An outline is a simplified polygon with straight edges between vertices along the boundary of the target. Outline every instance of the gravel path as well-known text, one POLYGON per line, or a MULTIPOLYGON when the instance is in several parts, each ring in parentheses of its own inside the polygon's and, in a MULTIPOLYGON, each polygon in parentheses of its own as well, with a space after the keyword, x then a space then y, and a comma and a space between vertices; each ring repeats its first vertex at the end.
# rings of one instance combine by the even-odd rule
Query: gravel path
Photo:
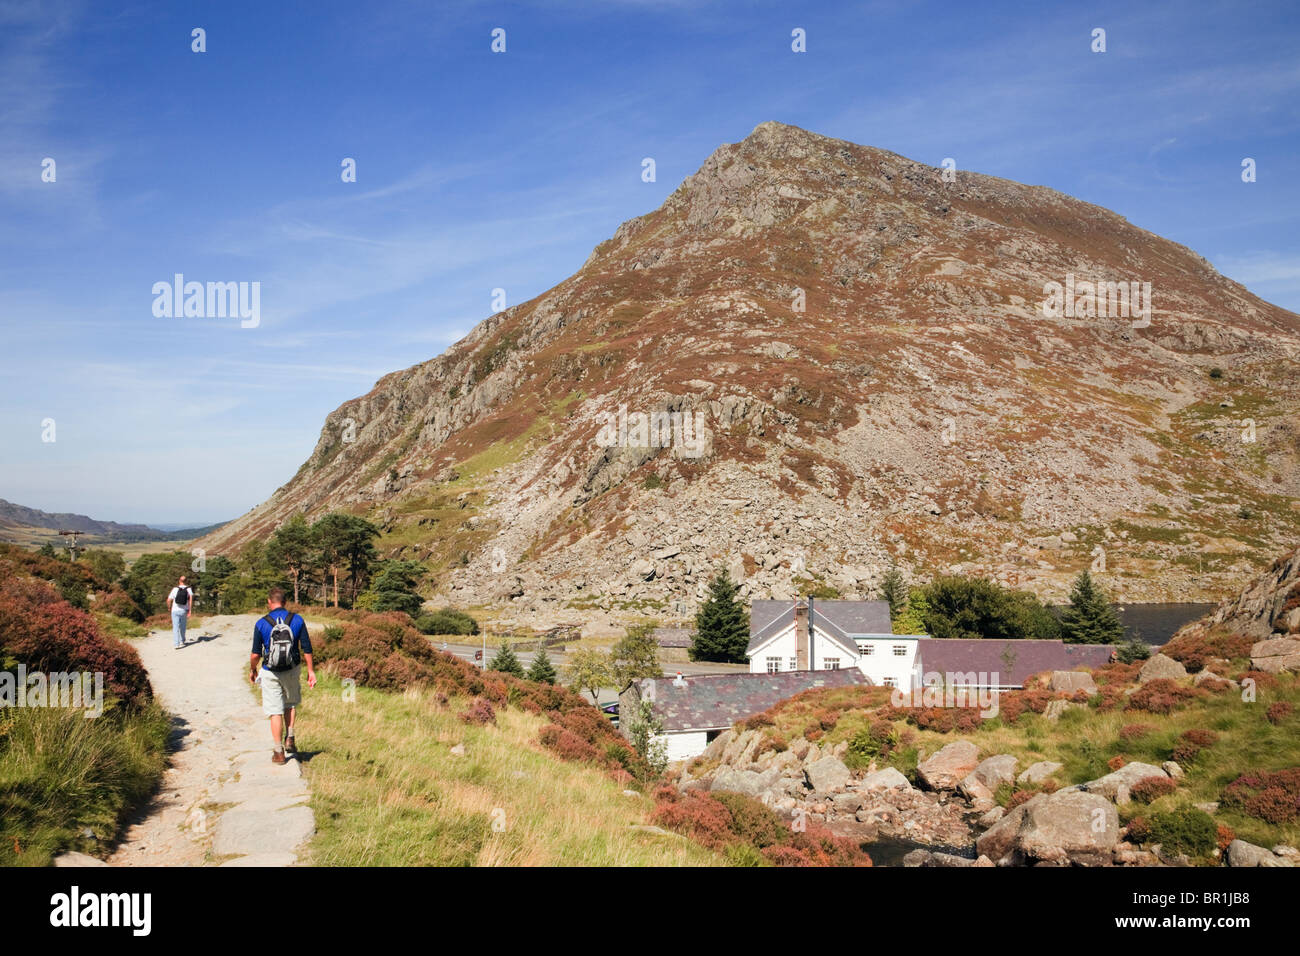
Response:
POLYGON ((297 851, 315 831, 300 762, 292 757, 282 767, 272 764, 268 720, 261 713, 260 690, 247 682, 248 653, 256 614, 209 617, 202 626, 188 631, 186 647, 173 650, 171 631, 154 631, 136 644, 159 700, 175 718, 174 753, 157 793, 127 831, 123 841, 108 861, 113 866, 176 866, 225 865, 286 866, 297 862, 297 851))

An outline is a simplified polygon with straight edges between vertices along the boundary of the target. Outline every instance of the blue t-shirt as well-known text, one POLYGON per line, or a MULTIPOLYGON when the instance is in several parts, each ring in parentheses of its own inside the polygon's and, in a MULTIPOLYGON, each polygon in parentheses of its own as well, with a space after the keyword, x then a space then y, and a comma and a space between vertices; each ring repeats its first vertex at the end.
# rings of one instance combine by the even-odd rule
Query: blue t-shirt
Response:
MULTIPOLYGON (((284 608, 277 608, 268 613, 271 619, 278 621, 292 616, 289 625, 293 635, 294 648, 299 658, 303 654, 312 654, 312 649, 308 632, 304 619, 300 615, 292 614, 284 608)), ((269 654, 269 645, 272 626, 264 615, 255 625, 251 653, 262 657, 262 669, 267 669, 266 661, 269 654)))

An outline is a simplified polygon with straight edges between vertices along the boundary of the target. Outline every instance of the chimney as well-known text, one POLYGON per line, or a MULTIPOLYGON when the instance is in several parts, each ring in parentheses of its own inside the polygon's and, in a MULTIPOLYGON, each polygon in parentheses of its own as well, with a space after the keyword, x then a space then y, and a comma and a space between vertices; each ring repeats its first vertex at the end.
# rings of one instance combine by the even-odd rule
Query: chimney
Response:
POLYGON ((807 670, 810 666, 810 660, 809 605, 803 601, 796 601, 795 608, 796 664, 796 670, 807 670))

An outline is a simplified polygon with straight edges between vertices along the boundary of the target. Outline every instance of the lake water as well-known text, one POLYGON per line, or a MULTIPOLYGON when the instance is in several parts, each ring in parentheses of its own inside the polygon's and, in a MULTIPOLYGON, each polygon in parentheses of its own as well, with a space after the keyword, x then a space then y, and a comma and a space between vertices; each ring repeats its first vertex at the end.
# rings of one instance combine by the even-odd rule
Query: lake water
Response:
MULTIPOLYGON (((1151 646, 1163 645, 1180 627, 1205 615, 1217 605, 1211 603, 1149 603, 1145 604, 1127 604, 1114 606, 1124 627, 1127 638, 1140 640, 1151 646)), ((1051 608, 1059 615, 1065 606, 1058 605, 1051 608)))

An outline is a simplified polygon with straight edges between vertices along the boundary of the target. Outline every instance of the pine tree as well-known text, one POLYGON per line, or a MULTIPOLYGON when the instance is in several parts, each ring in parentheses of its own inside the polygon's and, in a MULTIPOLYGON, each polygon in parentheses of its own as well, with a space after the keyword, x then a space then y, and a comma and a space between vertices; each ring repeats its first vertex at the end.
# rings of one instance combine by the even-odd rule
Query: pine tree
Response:
POLYGON ((891 620, 895 618, 902 613, 907 604, 909 596, 909 590, 903 578, 896 565, 892 563, 883 577, 880 586, 880 599, 887 601, 890 609, 891 620))
POLYGON ((1124 638, 1124 629, 1103 591, 1094 584, 1088 571, 1084 569, 1076 579, 1070 597, 1070 605, 1063 613, 1061 619, 1061 638, 1068 643, 1097 644, 1118 643, 1124 638))
POLYGON ((690 652, 691 660, 744 663, 747 659, 746 651, 749 639, 749 626, 748 615, 738 599, 738 586, 731 580, 728 571, 724 571, 709 583, 710 595, 697 613, 695 621, 696 631, 690 652))
POLYGON ((525 673, 523 667, 508 642, 503 642, 498 651, 489 664, 489 670, 507 673, 520 678, 525 678, 525 673))
POLYGON ((557 679, 556 671, 550 662, 543 643, 534 659, 527 673, 527 678, 531 681, 540 683, 555 684, 557 679))

